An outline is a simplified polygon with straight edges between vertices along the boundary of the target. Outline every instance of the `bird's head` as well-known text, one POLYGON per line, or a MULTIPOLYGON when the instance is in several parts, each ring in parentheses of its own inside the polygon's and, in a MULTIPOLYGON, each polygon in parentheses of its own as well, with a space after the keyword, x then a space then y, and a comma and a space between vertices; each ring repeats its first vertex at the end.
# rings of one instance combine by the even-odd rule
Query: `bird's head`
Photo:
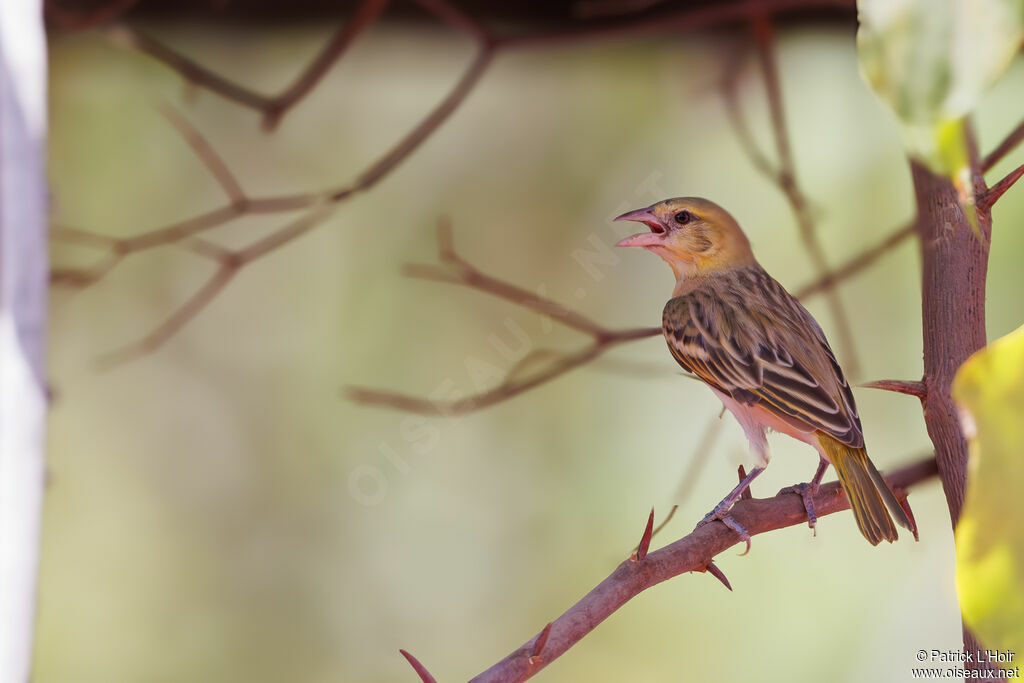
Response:
POLYGON ((619 241, 616 246, 640 246, 658 255, 671 266, 678 280, 726 269, 756 264, 748 240, 734 218, 720 206, 703 198, 686 197, 663 200, 648 207, 623 214, 614 219, 641 222, 648 226, 650 232, 640 233, 619 241))

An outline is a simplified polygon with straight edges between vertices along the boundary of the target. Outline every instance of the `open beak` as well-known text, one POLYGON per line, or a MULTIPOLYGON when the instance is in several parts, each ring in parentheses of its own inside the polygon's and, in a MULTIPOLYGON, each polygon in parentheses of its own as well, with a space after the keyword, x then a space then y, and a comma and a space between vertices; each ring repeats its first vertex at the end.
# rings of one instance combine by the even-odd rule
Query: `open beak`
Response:
POLYGON ((616 217, 615 221, 627 220, 644 223, 650 228, 650 232, 639 233, 618 242, 615 246, 622 247, 642 247, 646 248, 662 245, 662 241, 666 233, 665 229, 661 222, 648 208, 644 208, 628 212, 616 217))

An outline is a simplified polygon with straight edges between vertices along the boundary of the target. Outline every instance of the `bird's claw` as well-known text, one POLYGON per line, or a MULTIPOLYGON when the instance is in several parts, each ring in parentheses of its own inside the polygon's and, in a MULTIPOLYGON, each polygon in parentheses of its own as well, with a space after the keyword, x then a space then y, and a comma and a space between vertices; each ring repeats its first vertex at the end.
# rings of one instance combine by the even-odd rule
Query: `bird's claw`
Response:
POLYGON ((747 530, 731 516, 730 511, 731 505, 725 505, 725 500, 710 512, 696 525, 695 529, 703 526, 715 520, 721 521, 724 525, 735 532, 741 541, 743 541, 746 545, 744 552, 740 554, 742 556, 747 554, 751 547, 751 537, 747 530))
POLYGON ((816 538, 816 525, 817 519, 814 506, 813 497, 816 492, 818 487, 806 482, 784 488, 778 492, 778 495, 789 494, 796 494, 801 496, 804 507, 807 514, 808 524, 816 538))

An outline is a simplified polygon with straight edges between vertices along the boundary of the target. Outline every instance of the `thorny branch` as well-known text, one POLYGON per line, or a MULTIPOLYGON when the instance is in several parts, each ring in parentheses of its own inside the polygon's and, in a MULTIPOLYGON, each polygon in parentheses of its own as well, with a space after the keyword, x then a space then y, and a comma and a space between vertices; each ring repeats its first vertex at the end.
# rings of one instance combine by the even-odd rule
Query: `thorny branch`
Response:
MULTIPOLYGON (((536 647, 540 637, 533 637, 498 663, 472 679, 470 683, 501 683, 527 680, 560 656, 636 595, 657 584, 686 572, 709 572, 731 590, 722 570, 714 564, 714 558, 740 541, 737 535, 723 524, 716 522, 700 527, 684 537, 656 551, 634 554, 617 567, 609 576, 545 628, 544 648, 536 647)), ((732 509, 732 516, 753 535, 806 523, 807 517, 799 496, 787 493, 765 499, 752 498, 740 500, 732 509)), ((934 477, 937 472, 935 460, 930 457, 897 470, 886 478, 904 504, 908 488, 934 477)), ((819 518, 849 508, 848 501, 837 481, 822 485, 814 499, 814 506, 819 518)), ((649 543, 650 517, 640 547, 649 543)))

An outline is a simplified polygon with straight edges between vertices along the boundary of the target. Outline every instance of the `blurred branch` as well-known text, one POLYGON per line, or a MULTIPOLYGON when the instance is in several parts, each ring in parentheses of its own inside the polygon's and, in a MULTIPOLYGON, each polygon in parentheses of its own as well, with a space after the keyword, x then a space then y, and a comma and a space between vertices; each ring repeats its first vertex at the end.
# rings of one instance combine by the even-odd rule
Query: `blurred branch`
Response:
POLYGON ((901 243, 915 234, 916 223, 910 222, 889 234, 878 243, 866 249, 843 264, 816 280, 796 290, 793 294, 799 299, 804 299, 818 294, 831 288, 864 270, 901 243))
MULTIPOLYGON (((82 288, 99 282, 129 255, 164 245, 181 244, 198 256, 214 260, 219 268, 194 295, 160 325, 137 342, 106 357, 106 361, 125 360, 157 349, 209 305, 231 280, 239 268, 287 244, 325 221, 332 212, 330 206, 373 187, 403 162, 447 120, 473 90, 499 50, 575 41, 582 38, 619 37, 703 28, 764 13, 782 12, 814 6, 850 6, 849 0, 755 0, 683 10, 657 20, 646 19, 623 25, 530 36, 499 38, 447 0, 413 0, 444 23, 471 36, 478 44, 478 52, 446 97, 417 124, 349 184, 322 192, 263 197, 248 197, 230 169, 205 138, 175 110, 165 105, 162 110, 228 196, 226 204, 195 216, 126 238, 110 238, 76 228, 58 227, 50 231, 53 238, 106 251, 106 255, 91 269, 54 267, 51 280, 55 285, 82 288), (307 214, 243 249, 235 251, 195 248, 195 237, 246 215, 289 212, 306 209, 307 214)), ((234 83, 142 32, 123 25, 111 28, 113 37, 156 58, 191 82, 260 112, 267 127, 272 128, 314 88, 329 68, 345 54, 352 41, 379 17, 388 0, 365 0, 350 21, 338 28, 333 37, 285 91, 271 98, 234 83)), ((566 356, 529 382, 520 382, 515 393, 563 373, 596 357, 613 343, 604 339, 599 346, 566 356)), ((110 3, 102 18, 107 19, 123 3, 110 3)), ((413 409, 426 407, 412 399, 398 402, 413 409)), ((377 393, 363 394, 369 402, 380 402, 377 393)))
MULTIPOLYGON (((724 574, 713 563, 715 557, 740 541, 736 533, 720 522, 699 527, 688 535, 660 549, 643 556, 638 552, 618 566, 610 575, 549 625, 544 647, 539 653, 535 645, 539 637, 532 638, 501 661, 472 679, 471 683, 502 683, 527 680, 564 653, 640 592, 683 573, 698 571, 711 573, 728 587, 724 574)), ((806 523, 807 517, 800 497, 788 493, 765 499, 752 498, 739 500, 731 510, 731 515, 753 535, 806 523)), ((896 471, 886 478, 899 498, 906 499, 906 489, 934 477, 937 471, 934 458, 926 458, 896 471)), ((822 485, 814 499, 814 506, 819 518, 849 508, 848 501, 837 481, 822 485)), ((645 529, 644 539, 650 539, 645 529)))
MULTIPOLYGON (((130 254, 165 245, 179 243, 202 232, 218 227, 247 214, 284 212, 308 208, 307 214, 237 252, 220 254, 214 258, 222 267, 191 300, 170 316, 167 322, 135 344, 107 356, 106 361, 126 360, 156 349, 180 330, 208 305, 230 280, 233 271, 281 247, 304 234, 328 218, 335 205, 375 185, 403 161, 444 122, 470 92, 490 61, 492 52, 486 47, 480 51, 448 95, 403 138, 359 175, 351 184, 320 194, 300 194, 260 198, 248 198, 226 165, 201 134, 176 113, 171 116, 172 122, 228 196, 228 204, 189 219, 127 238, 110 238, 79 229, 57 228, 50 232, 53 237, 106 250, 109 256, 98 265, 90 270, 55 269, 52 280, 55 284, 83 287, 96 283, 130 254)), ((209 253, 189 249, 199 255, 209 258, 209 253)))
POLYGON ((494 405, 554 379, 593 360, 613 347, 627 342, 659 335, 662 328, 610 329, 551 300, 484 273, 456 253, 450 224, 442 220, 438 228, 439 266, 410 264, 403 270, 407 276, 460 285, 483 292, 548 317, 561 324, 591 337, 592 343, 576 351, 567 353, 544 350, 528 356, 530 363, 520 362, 499 385, 485 392, 465 398, 443 401, 414 397, 398 393, 363 387, 348 387, 345 394, 352 400, 364 404, 389 408, 426 415, 460 415, 494 405), (525 373, 526 365, 546 361, 540 370, 525 373))
MULTIPOLYGON (((317 56, 310 62, 290 86, 276 96, 264 95, 220 75, 139 29, 125 25, 113 26, 108 33, 113 41, 146 54, 178 73, 191 84, 208 90, 260 113, 266 130, 274 129, 286 113, 312 91, 323 76, 345 53, 353 41, 377 20, 388 4, 388 0, 363 0, 353 17, 339 28, 317 56)), ((756 14, 771 14, 817 7, 852 7, 852 0, 754 0, 684 9, 660 17, 646 18, 614 25, 582 26, 571 29, 533 35, 499 37, 447 0, 412 0, 445 23, 475 39, 480 46, 495 50, 570 43, 588 39, 635 37, 699 29, 752 17, 756 14)), ((119 0, 100 16, 105 20, 119 14, 118 5, 129 5, 138 0, 119 0)))
MULTIPOLYGON (((492 295, 551 318, 565 326, 591 336, 593 341, 588 345, 574 352, 561 352, 549 349, 537 349, 529 354, 507 374, 503 382, 491 389, 471 396, 442 401, 367 387, 346 387, 345 394, 349 399, 361 404, 432 416, 448 416, 461 415, 483 409, 512 398, 528 390, 553 380, 576 368, 594 361, 614 346, 659 335, 661 327, 613 330, 561 305, 518 286, 488 275, 455 253, 450 224, 443 222, 438 227, 439 259, 443 265, 407 264, 403 270, 407 276, 459 285, 492 295), (531 374, 525 372, 526 367, 542 366, 531 374)), ((832 288, 868 267, 894 246, 913 234, 913 224, 903 227, 833 271, 796 291, 798 298, 809 298, 832 288)), ((678 497, 684 500, 689 491, 681 490, 678 497)), ((714 430, 709 425, 708 434, 714 430)))
POLYGON ((332 204, 323 204, 308 211, 303 215, 277 231, 239 250, 230 250, 209 242, 197 239, 182 244, 183 248, 198 256, 214 261, 218 267, 201 287, 162 323, 137 341, 102 356, 99 360, 102 366, 113 366, 143 356, 159 348, 188 324, 211 303, 238 273, 241 269, 272 251, 304 234, 320 224, 330 216, 334 208, 332 204))
POLYGON ((108 33, 115 42, 147 54, 180 73, 187 81, 259 112, 266 130, 274 130, 286 113, 312 91, 320 80, 345 53, 355 39, 377 19, 389 0, 364 0, 350 20, 340 25, 325 46, 286 89, 274 96, 262 95, 221 76, 140 30, 124 25, 113 27, 108 33))
POLYGON ((986 173, 1019 145, 1024 139, 1024 120, 997 145, 997 147, 984 158, 980 165, 980 172, 986 173))
MULTIPOLYGON (((816 220, 809 202, 797 180, 792 145, 789 137, 775 51, 774 28, 767 15, 759 14, 754 17, 753 26, 759 65, 767 96, 776 151, 778 162, 773 162, 758 147, 747 125, 742 110, 737 89, 744 52, 734 53, 725 71, 721 86, 730 121, 744 150, 755 168, 765 175, 785 196, 797 222, 801 239, 815 269, 822 280, 830 281, 834 275, 830 269, 822 246, 818 238, 816 220)), ((825 288, 827 300, 837 327, 837 335, 848 376, 859 376, 860 370, 850 322, 837 290, 825 288)))

